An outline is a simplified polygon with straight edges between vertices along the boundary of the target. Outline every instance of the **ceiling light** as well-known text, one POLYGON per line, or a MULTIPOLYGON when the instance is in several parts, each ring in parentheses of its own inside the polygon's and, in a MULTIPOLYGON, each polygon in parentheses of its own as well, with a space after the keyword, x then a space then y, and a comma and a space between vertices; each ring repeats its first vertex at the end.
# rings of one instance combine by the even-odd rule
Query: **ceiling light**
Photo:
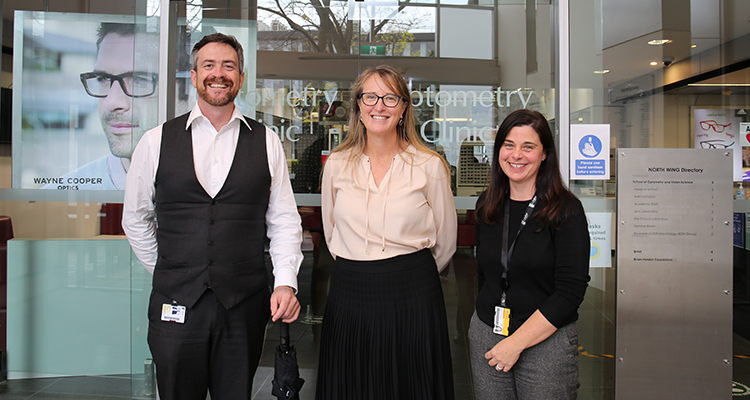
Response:
POLYGON ((697 44, 693 44, 692 43, 691 48, 696 48, 699 46, 697 44))
POLYGON ((659 62, 654 61, 650 62, 651 67, 652 66, 655 66, 659 64, 657 63, 659 62))
POLYGON ((709 83, 695 83, 693 84, 689 84, 686 86, 697 87, 750 87, 750 83, 717 83, 713 84, 709 83))
POLYGON ((606 69, 602 69, 604 70, 597 70, 593 71, 595 75, 596 74, 605 74, 610 72, 610 70, 606 69))
POLYGON ((665 39, 655 39, 647 42, 647 44, 654 46, 662 45, 673 42, 671 41, 673 40, 665 39))

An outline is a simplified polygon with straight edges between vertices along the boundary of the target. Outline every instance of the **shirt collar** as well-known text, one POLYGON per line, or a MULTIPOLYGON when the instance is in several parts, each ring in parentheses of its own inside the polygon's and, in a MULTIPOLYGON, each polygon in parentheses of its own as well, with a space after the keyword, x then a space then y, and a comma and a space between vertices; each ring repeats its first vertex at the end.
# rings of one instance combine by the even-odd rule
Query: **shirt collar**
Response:
MULTIPOLYGON (((192 122, 199 118, 207 119, 202 113, 199 106, 196 101, 196 103, 191 111, 186 124, 186 130, 191 126, 192 122)), ((239 110, 237 106, 235 105, 233 112, 228 124, 232 123, 235 119, 239 119, 241 121, 246 125, 249 130, 253 130, 252 129, 247 121, 239 110)))

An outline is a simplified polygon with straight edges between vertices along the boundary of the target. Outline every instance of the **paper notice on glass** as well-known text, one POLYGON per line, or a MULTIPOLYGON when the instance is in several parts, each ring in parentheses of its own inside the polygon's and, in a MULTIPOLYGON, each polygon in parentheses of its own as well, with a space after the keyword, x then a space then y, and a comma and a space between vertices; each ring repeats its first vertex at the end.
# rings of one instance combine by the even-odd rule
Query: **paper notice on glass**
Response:
POLYGON ((570 163, 571 179, 590 180, 610 180, 610 175, 609 169, 610 147, 609 142, 610 128, 608 124, 580 124, 571 126, 571 154, 570 163))
POLYGON ((612 266, 611 260, 612 256, 611 252, 612 248, 612 213, 606 212, 591 212, 586 214, 588 225, 591 244, 590 253, 590 268, 608 268, 612 266))

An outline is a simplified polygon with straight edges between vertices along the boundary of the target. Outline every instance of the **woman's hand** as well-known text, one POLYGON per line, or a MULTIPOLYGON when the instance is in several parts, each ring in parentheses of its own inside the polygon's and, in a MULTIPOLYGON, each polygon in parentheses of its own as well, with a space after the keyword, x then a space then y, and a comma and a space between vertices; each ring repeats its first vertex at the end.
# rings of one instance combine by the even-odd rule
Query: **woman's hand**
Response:
POLYGON ((508 372, 515 364, 518 360, 522 351, 539 343, 551 336, 557 329, 543 315, 539 310, 536 310, 514 333, 494 346, 490 351, 485 354, 485 358, 489 360, 489 365, 493 366, 499 371, 508 372))
POLYGON ((523 351, 525 347, 516 345, 512 335, 498 343, 489 351, 485 354, 485 358, 489 361, 489 365, 495 367, 498 371, 507 372, 513 367, 518 360, 522 351, 523 351))

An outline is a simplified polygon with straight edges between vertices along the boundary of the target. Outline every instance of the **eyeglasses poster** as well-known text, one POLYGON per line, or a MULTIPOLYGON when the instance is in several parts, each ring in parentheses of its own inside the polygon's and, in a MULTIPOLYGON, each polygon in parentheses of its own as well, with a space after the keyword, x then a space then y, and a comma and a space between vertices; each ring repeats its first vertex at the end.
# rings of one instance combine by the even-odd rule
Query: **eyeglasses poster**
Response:
POLYGON ((12 177, 12 187, 70 191, 77 190, 122 190, 133 149, 142 135, 158 123, 158 24, 134 23, 134 17, 104 15, 16 11, 14 27, 12 177))
POLYGON ((736 114, 738 110, 731 109, 694 108, 693 112, 695 148, 702 149, 732 149, 734 158, 733 181, 750 180, 750 151, 746 157, 743 153, 750 150, 742 147, 739 136, 740 123, 742 122, 742 117, 736 114), (744 161, 746 158, 749 162, 744 161))

